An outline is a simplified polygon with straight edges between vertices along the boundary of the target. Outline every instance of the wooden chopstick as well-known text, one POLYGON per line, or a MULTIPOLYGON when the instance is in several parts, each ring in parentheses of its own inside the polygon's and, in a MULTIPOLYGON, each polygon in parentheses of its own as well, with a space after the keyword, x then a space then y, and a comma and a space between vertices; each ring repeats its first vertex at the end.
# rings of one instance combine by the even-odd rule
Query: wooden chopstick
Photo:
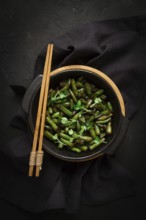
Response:
POLYGON ((52 60, 53 48, 53 44, 51 44, 51 46, 49 58, 47 73, 46 83, 45 86, 44 99, 43 103, 42 116, 40 128, 39 141, 38 145, 38 149, 36 157, 36 177, 39 177, 39 175, 41 168, 43 160, 43 153, 42 148, 43 144, 44 130, 45 121, 46 111, 48 95, 50 79, 51 66, 52 60))
POLYGON ((31 176, 33 175, 34 165, 35 167, 36 161, 36 150, 38 141, 38 137, 40 124, 42 111, 42 107, 44 96, 45 89, 47 76, 48 68, 48 64, 50 64, 50 56, 51 50, 51 46, 49 43, 47 50, 46 58, 45 63, 43 75, 41 87, 40 94, 39 102, 38 107, 36 122, 35 126, 34 135, 33 141, 32 148, 30 155, 29 166, 29 174, 27 175, 31 176))

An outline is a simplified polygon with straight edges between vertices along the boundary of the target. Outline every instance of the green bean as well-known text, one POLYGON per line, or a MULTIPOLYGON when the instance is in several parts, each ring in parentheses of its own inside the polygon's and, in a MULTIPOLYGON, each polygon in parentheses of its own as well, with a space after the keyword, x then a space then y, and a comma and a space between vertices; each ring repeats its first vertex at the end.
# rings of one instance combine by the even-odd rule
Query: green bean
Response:
POLYGON ((61 137, 67 140, 70 140, 72 138, 68 135, 63 133, 60 133, 60 137, 61 137))
POLYGON ((92 117, 91 115, 88 121, 90 122, 94 121, 95 118, 93 114, 92 117))
POLYGON ((92 137, 88 136, 80 136, 79 138, 85 141, 86 142, 91 142, 93 140, 92 137))
POLYGON ((58 130, 58 126, 48 117, 46 117, 46 120, 49 125, 50 123, 50 125, 54 131, 57 131, 58 130))
POLYGON ((99 114, 100 116, 100 112, 98 111, 96 111, 94 115, 95 115, 95 118, 100 117, 99 114))
POLYGON ((52 120, 56 125, 58 123, 58 119, 56 118, 52 118, 52 120))
POLYGON ((107 96, 104 94, 103 93, 100 97, 101 99, 106 100, 107 96))
POLYGON ((82 151, 87 151, 88 149, 88 147, 86 146, 81 146, 78 148, 82 151))
POLYGON ((110 120, 111 122, 111 118, 108 118, 108 119, 101 121, 96 121, 97 124, 105 124, 109 122, 110 120))
POLYGON ((74 106, 73 99, 70 99, 70 109, 73 110, 74 106))
POLYGON ((70 110, 63 106, 59 105, 60 110, 65 114, 68 116, 72 116, 72 112, 70 110))
POLYGON ((102 121, 107 119, 111 117, 110 115, 104 115, 100 117, 97 119, 102 121))
POLYGON ((60 99, 58 96, 58 100, 57 100, 54 102, 58 104, 62 104, 68 101, 66 100, 68 99, 60 99))
POLYGON ((103 111, 107 110, 107 106, 101 102, 100 104, 103 111))
POLYGON ((80 123, 79 122, 78 120, 77 123, 77 131, 80 131, 81 127, 80 123))
POLYGON ((106 133, 100 133, 100 138, 102 138, 106 136, 106 133))
POLYGON ((91 98, 87 103, 86 106, 87 110, 89 108, 92 102, 91 98))
POLYGON ((104 92, 104 90, 102 89, 99 90, 94 93, 94 98, 99 96, 103 94, 104 92))
POLYGON ((102 115, 106 115, 110 114, 110 111, 108 109, 101 112, 102 115))
POLYGON ((53 140, 53 135, 47 130, 44 131, 44 136, 50 140, 53 141, 54 139, 53 140))
POLYGON ((84 90, 86 89, 82 88, 78 90, 78 95, 77 95, 79 98, 84 96, 84 90))
POLYGON ((69 89, 69 91, 75 103, 77 102, 77 99, 75 95, 71 89, 69 89))
POLYGON ((99 126, 95 124, 95 132, 97 136, 100 134, 100 130, 99 126))
POLYGON ((67 101, 61 104, 65 107, 70 107, 71 103, 70 105, 70 102, 67 101))
POLYGON ((74 147, 72 147, 71 150, 77 153, 80 153, 81 151, 81 149, 74 147))
POLYGON ((68 90, 69 86, 70 86, 71 80, 69 79, 64 87, 60 89, 60 92, 62 92, 66 90, 68 90))
POLYGON ((50 130, 51 132, 52 128, 48 125, 46 125, 44 126, 46 130, 50 130))
POLYGON ((52 116, 52 118, 58 118, 59 115, 60 117, 60 112, 55 112, 52 116))
POLYGON ((94 140, 96 138, 96 134, 94 128, 90 128, 89 131, 91 135, 93 138, 94 140))
POLYGON ((75 129, 76 128, 75 124, 73 124, 68 127, 71 129, 75 129))
POLYGON ((113 111, 113 107, 111 103, 112 102, 108 102, 107 104, 108 108, 112 113, 113 111))
POLYGON ((53 112, 52 108, 50 107, 49 106, 48 111, 51 115, 53 112))
POLYGON ((79 117, 81 113, 79 112, 77 113, 73 116, 74 121, 75 119, 76 121, 79 117))
POLYGON ((67 146, 72 147, 70 148, 74 147, 74 144, 65 139, 61 138, 60 141, 67 146))
POLYGON ((89 83, 85 83, 85 90, 88 96, 92 95, 91 94, 91 87, 89 83))
POLYGON ((94 145, 89 146, 90 151, 91 150, 94 150, 96 148, 103 143, 101 141, 97 143, 92 144, 94 145))
POLYGON ((112 133, 112 129, 111 122, 109 122, 107 126, 106 131, 107 134, 111 134, 112 133))
POLYGON ((71 83, 72 89, 74 94, 77 95, 78 94, 75 80, 73 79, 72 78, 71 83))
POLYGON ((75 139, 79 138, 79 134, 75 131, 73 130, 72 138, 73 137, 75 139))
POLYGON ((85 123, 86 121, 84 116, 82 116, 79 118, 80 122, 85 123))

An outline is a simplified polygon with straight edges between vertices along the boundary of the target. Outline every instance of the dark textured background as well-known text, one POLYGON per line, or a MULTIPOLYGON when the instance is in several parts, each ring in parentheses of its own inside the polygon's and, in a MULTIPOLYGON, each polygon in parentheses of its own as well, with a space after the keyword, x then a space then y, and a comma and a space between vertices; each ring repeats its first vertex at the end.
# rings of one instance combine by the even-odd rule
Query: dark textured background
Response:
MULTIPOLYGON (((9 84, 21 82, 28 86, 31 81, 35 61, 38 54, 44 45, 45 45, 52 39, 79 25, 95 20, 103 20, 107 19, 140 15, 146 14, 146 0, 101 0, 103 1, 97 0, 52 0, 31 0, 27 1, 23 0, 14 0, 10 1, 6 0, 0 0, 0 104, 0 138, 1 142, 0 147, 2 147, 6 142, 17 134, 13 129, 9 127, 9 121, 15 113, 17 109, 17 101, 15 95, 9 88, 9 84)), ((54 211, 43 213, 39 215, 28 213, 0 199, 0 219, 5 220, 12 218, 24 220, 37 219, 56 219, 60 218, 67 219, 83 219, 91 219, 112 220, 116 219, 121 220, 126 219, 124 220, 134 219, 132 220, 142 219, 142 215, 146 217, 145 211, 146 197, 146 173, 145 169, 146 165, 146 113, 146 100, 145 98, 139 111, 130 124, 129 131, 129 135, 122 146, 116 150, 117 160, 131 171, 134 177, 137 187, 137 195, 132 198, 122 199, 100 207, 89 207, 81 206, 79 213, 76 215, 67 215, 60 212, 54 212, 54 211)))

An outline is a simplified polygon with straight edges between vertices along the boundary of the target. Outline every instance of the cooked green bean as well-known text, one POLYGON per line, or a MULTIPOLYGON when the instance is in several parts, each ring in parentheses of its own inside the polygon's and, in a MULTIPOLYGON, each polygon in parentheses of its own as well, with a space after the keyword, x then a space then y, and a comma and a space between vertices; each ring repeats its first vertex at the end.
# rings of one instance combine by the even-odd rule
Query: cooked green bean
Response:
POLYGON ((59 140, 67 146, 71 147, 71 149, 74 145, 74 144, 65 139, 62 138, 59 140))
POLYGON ((95 124, 95 131, 96 135, 99 135, 100 134, 100 130, 99 126, 95 124))
POLYGON ((112 129, 111 122, 109 122, 106 128, 106 132, 107 134, 111 134, 112 133, 112 129))
POLYGON ((88 96, 92 95, 91 94, 91 87, 89 83, 85 83, 85 90, 88 96))
POLYGON ((66 107, 70 107, 71 103, 67 101, 67 102, 62 103, 62 105, 66 107))
POLYGON ((102 89, 97 91, 94 93, 94 98, 99 96, 103 94, 104 92, 104 90, 102 89))
POLYGON ((81 149, 74 147, 72 147, 71 150, 77 153, 80 153, 81 151, 81 149))
POLYGON ((95 117, 93 114, 89 119, 88 121, 90 122, 94 121, 95 117))
POLYGON ((58 130, 58 126, 52 121, 54 120, 52 120, 48 117, 46 117, 46 121, 47 121, 49 125, 50 123, 50 126, 54 129, 52 130, 56 131, 58 130))
POLYGON ((91 99, 87 102, 86 106, 87 110, 89 108, 92 102, 92 99, 91 99))
POLYGON ((65 114, 68 116, 72 116, 72 112, 70 110, 63 106, 59 105, 60 110, 65 114))
POLYGON ((50 107, 49 106, 48 110, 51 115, 53 112, 52 108, 50 107))
POLYGON ((46 130, 50 130, 51 132, 52 128, 48 125, 46 125, 44 126, 46 130))
POLYGON ((110 111, 108 109, 101 112, 102 115, 106 115, 110 114, 110 111))
POLYGON ((58 123, 58 119, 56 118, 52 118, 52 120, 56 125, 58 123))
POLYGON ((91 135, 93 138, 94 140, 96 138, 96 134, 94 128, 90 128, 89 131, 91 135))
POLYGON ((80 131, 81 126, 78 120, 77 122, 77 131, 80 131))
POLYGON ((99 142, 94 144, 90 146, 89 147, 90 150, 94 150, 96 148, 100 145, 101 145, 102 142, 101 141, 99 142))
POLYGON ((104 115, 100 117, 97 119, 102 121, 107 119, 111 117, 110 115, 104 115))
MULTIPOLYGON (((70 109, 73 110, 74 105, 73 100, 74 99, 70 99, 70 105, 68 107, 70 106, 70 109)), ((67 107, 67 106, 66 105, 66 107, 67 107)))
POLYGON ((77 95, 78 92, 77 91, 76 83, 74 79, 72 79, 71 82, 72 89, 75 95, 77 95))
POLYGON ((44 136, 48 138, 49 140, 53 141, 53 135, 47 130, 44 131, 44 136))
POLYGON ((108 102, 107 104, 108 108, 112 113, 113 111, 113 107, 111 103, 112 102, 108 102))
POLYGON ((112 118, 114 114, 114 109, 108 96, 101 87, 97 87, 93 84, 89 82, 83 77, 80 77, 76 79, 70 78, 66 80, 62 81, 56 89, 50 89, 49 93, 47 106, 46 113, 46 121, 44 129, 44 136, 55 144, 58 149, 67 149, 75 152, 76 153, 82 153, 85 151, 94 150, 99 146, 108 142, 108 138, 106 138, 112 134, 112 126, 113 122, 112 118))
POLYGON ((70 85, 71 81, 70 78, 66 83, 64 87, 59 90, 62 92, 68 89, 70 85))
POLYGON ((100 121, 96 121, 97 124, 104 124, 108 123, 111 119, 112 118, 108 118, 108 119, 100 121))
POLYGON ((58 117, 60 114, 60 112, 55 112, 52 116, 52 118, 58 118, 58 117))
POLYGON ((86 142, 91 142, 93 140, 92 137, 88 136, 80 136, 80 139, 85 141, 86 142))
POLYGON ((71 89, 69 89, 69 91, 75 103, 77 102, 77 99, 75 95, 71 89))
POLYGON ((100 138, 102 138, 106 136, 106 133, 100 133, 100 138))
POLYGON ((81 146, 78 148, 82 151, 87 151, 88 149, 88 147, 86 146, 81 146))
POLYGON ((60 137, 61 137, 67 140, 70 140, 72 138, 68 135, 63 133, 60 133, 60 137))
POLYGON ((106 100, 107 96, 104 94, 103 93, 100 97, 101 99, 106 100))

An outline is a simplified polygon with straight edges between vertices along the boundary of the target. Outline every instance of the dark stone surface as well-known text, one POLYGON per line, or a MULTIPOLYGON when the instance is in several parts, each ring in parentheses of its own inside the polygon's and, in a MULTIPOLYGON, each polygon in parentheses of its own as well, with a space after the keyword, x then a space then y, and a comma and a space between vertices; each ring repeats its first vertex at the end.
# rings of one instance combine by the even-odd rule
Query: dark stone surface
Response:
MULTIPOLYGON (((15 96, 9 87, 9 84, 21 82, 28 86, 31 81, 35 62, 37 56, 40 51, 49 41, 51 39, 55 38, 74 27, 88 22, 92 20, 99 20, 123 17, 139 15, 146 13, 146 4, 145 0, 135 1, 137 0, 106 0, 102 1, 96 0, 74 0, 70 1, 66 0, 62 1, 56 0, 51 1, 43 0, 31 0, 27 1, 23 0, 16 0, 10 1, 6 0, 4 1, 0 1, 0 100, 1 104, 0 109, 0 138, 1 142, 0 147, 2 147, 5 142, 12 138, 18 133, 9 127, 9 121, 15 113, 17 109, 17 101, 15 96)), ((132 198, 122 199, 100 207, 89 207, 81 206, 80 212, 76 215, 67 215, 60 212, 49 212, 36 215, 23 211, 4 201, 0 200, 0 217, 2 220, 9 219, 13 217, 16 219, 56 219, 54 218, 72 219, 76 218, 81 219, 104 219, 112 220, 116 219, 120 220, 135 219, 135 220, 140 219, 144 216, 146 217, 145 211, 146 195, 145 184, 146 186, 146 171, 145 173, 146 162, 145 158, 146 152, 145 128, 146 120, 146 100, 145 98, 140 110, 131 123, 129 129, 129 136, 123 145, 116 150, 117 159, 126 167, 130 170, 133 175, 137 185, 137 196, 132 198)))

